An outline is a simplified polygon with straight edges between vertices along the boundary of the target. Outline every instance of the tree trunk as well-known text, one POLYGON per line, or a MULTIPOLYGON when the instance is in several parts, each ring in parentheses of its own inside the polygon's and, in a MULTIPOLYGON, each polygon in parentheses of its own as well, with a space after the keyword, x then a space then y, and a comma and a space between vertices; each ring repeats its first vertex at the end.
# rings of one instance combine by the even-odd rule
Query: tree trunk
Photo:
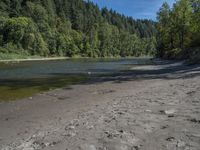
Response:
POLYGON ((171 49, 175 48, 174 47, 174 43, 173 34, 171 31, 170 36, 170 41, 171 49))

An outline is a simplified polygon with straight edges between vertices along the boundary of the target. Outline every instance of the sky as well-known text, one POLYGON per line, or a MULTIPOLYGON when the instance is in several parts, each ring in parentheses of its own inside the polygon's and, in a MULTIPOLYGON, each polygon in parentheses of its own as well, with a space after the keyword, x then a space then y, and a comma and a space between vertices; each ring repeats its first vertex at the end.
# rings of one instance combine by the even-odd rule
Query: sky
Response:
POLYGON ((109 9, 113 8, 112 9, 127 16, 131 16, 135 19, 149 19, 156 20, 156 13, 159 9, 163 3, 164 2, 168 2, 168 5, 169 3, 171 7, 175 1, 176 0, 89 0, 92 1, 95 3, 97 3, 100 8, 105 7, 109 8, 109 9))

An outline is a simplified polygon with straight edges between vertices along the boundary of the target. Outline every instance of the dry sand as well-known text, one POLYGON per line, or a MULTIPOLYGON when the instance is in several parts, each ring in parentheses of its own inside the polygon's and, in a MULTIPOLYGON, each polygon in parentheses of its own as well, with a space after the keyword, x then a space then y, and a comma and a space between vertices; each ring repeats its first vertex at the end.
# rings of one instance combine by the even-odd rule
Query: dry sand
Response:
POLYGON ((133 68, 131 71, 123 72, 112 77, 94 81, 90 83, 79 85, 74 85, 69 88, 60 89, 37 95, 31 98, 8 103, 0 103, 0 149, 3 150, 200 150, 200 66, 185 66, 179 63, 174 64, 165 64, 158 66, 141 67, 133 68))
POLYGON ((51 57, 47 58, 32 58, 18 59, 4 59, 0 60, 1 63, 11 63, 9 62, 13 63, 18 62, 33 61, 43 61, 47 60, 45 61, 56 60, 62 60, 69 59, 69 57, 51 57))

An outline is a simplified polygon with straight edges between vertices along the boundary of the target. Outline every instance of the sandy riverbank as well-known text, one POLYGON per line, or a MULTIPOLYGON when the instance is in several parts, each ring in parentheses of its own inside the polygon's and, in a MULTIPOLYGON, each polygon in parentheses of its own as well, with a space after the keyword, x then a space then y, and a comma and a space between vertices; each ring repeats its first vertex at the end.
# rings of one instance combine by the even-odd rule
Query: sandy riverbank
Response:
POLYGON ((56 90, 34 96, 32 99, 26 99, 14 102, 6 103, 0 103, 0 149, 3 150, 199 150, 200 144, 200 66, 185 66, 179 63, 173 64, 165 64, 158 66, 140 67, 134 68, 130 71, 123 72, 112 77, 80 85, 76 85, 66 88, 56 90))
MULTIPOLYGON (((74 56, 76 57, 45 57, 33 58, 17 59, 3 59, 1 60, 0 58, 0 63, 3 63, 16 62, 32 61, 41 61, 45 60, 43 61, 47 60, 45 61, 54 60, 58 60, 73 59, 92 59, 88 57, 74 56)), ((153 59, 153 57, 149 56, 143 56, 139 57, 126 57, 126 59, 141 58, 149 58, 153 59)), ((99 59, 110 59, 114 58, 117 59, 122 59, 123 57, 99 57, 99 59)))
POLYGON ((50 57, 48 58, 33 58, 19 59, 10 59, 0 60, 0 62, 5 63, 13 62, 17 62, 32 61, 41 61, 45 60, 43 61, 47 60, 45 61, 52 60, 62 60, 69 59, 69 57, 50 57))

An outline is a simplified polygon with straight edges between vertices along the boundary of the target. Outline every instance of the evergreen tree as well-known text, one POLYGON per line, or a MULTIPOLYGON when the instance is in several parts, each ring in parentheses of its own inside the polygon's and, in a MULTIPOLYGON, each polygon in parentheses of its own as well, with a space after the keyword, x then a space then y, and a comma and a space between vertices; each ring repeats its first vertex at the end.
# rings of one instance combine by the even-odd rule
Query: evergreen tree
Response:
POLYGON ((157 28, 159 32, 159 53, 158 53, 161 57, 176 58, 183 58, 194 57, 190 55, 194 53, 196 54, 198 53, 195 49, 195 51, 191 50, 191 47, 196 47, 200 46, 199 40, 200 38, 199 32, 200 26, 199 15, 200 17, 200 1, 198 0, 178 0, 174 5, 172 9, 170 9, 168 4, 166 3, 165 2, 158 13, 158 23, 157 28))
POLYGON ((97 5, 89 1, 77 0, 0 0, 0 53, 16 53, 25 52, 30 55, 53 56, 68 56, 72 57, 76 55, 90 57, 103 57, 124 56, 145 55, 151 53, 151 47, 156 47, 150 44, 157 44, 151 42, 156 36, 155 22, 148 20, 134 20, 133 18, 122 15, 113 10, 110 10, 104 7, 101 11, 97 5), (139 45, 149 45, 149 47, 141 46, 139 45))

